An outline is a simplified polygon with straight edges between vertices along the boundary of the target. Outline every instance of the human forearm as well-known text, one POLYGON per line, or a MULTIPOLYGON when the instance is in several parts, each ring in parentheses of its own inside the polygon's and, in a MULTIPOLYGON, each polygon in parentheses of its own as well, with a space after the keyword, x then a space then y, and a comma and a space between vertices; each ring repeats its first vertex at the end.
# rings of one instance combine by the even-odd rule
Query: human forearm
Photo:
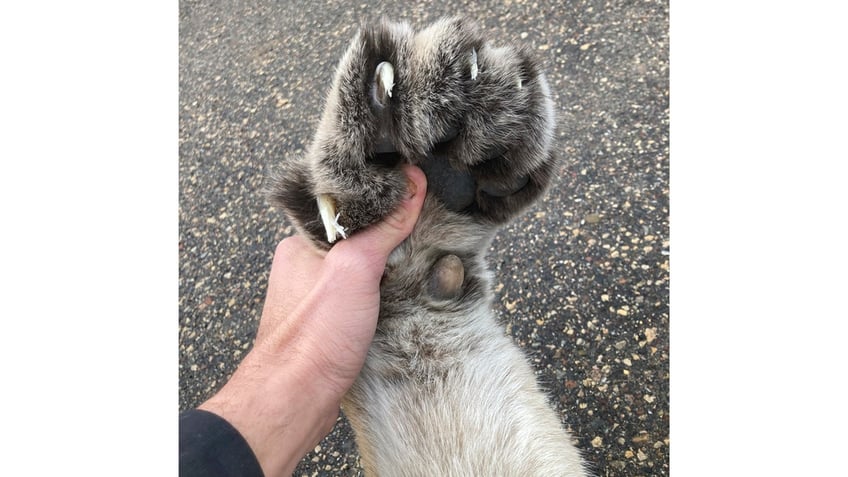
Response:
POLYGON ((228 383, 214 396, 204 403, 199 408, 219 415, 235 427, 242 435, 253 450, 266 477, 290 475, 301 458, 321 440, 332 428, 338 415, 339 399, 335 392, 314 378, 314 365, 302 356, 294 353, 274 353, 262 348, 255 348, 246 357, 228 383))
POLYGON ((269 279, 268 290, 255 344, 226 385, 200 407, 225 419, 236 428, 249 444, 267 477, 290 475, 301 458, 331 431, 338 416, 341 399, 356 378, 362 366, 376 327, 380 301, 380 281, 388 255, 411 232, 423 204, 427 183, 421 169, 404 165, 409 181, 409 193, 394 212, 376 224, 335 245, 328 253, 320 252, 301 236, 288 237, 278 245, 269 279))

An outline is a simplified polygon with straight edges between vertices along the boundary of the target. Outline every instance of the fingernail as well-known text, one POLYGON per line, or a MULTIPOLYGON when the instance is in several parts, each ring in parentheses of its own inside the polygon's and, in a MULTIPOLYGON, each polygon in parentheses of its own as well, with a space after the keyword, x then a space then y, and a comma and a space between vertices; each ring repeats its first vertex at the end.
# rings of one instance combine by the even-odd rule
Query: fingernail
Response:
POLYGON ((417 192, 417 186, 415 182, 413 181, 408 177, 407 178, 407 190, 406 194, 405 199, 409 199, 413 197, 414 197, 417 192))

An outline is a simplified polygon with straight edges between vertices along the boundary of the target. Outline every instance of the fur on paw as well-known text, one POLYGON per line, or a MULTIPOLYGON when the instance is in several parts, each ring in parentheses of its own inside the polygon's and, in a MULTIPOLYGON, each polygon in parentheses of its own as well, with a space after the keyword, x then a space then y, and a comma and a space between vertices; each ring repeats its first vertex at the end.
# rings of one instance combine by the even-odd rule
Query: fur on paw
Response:
POLYGON ((549 182, 556 162, 550 148, 555 122, 548 84, 537 63, 527 51, 519 47, 490 45, 470 20, 456 16, 440 20, 416 33, 405 23, 382 22, 361 29, 340 61, 316 135, 303 158, 282 166, 269 183, 270 202, 282 207, 300 230, 324 247, 382 218, 397 206, 407 186, 400 165, 404 162, 419 165, 428 177, 428 194, 436 197, 451 212, 470 216, 482 224, 503 224, 540 196, 549 182))
POLYGON ((400 167, 403 158, 391 145, 390 137, 392 124, 388 103, 398 80, 394 72, 403 65, 412 31, 406 24, 384 22, 375 26, 361 29, 339 62, 317 131, 304 156, 294 161, 280 165, 268 180, 267 193, 271 203, 282 208, 298 229, 323 248, 328 248, 335 242, 381 219, 396 207, 406 190, 407 181, 400 167))
POLYGON ((407 127, 399 142, 406 155, 415 158, 427 175, 430 189, 451 210, 472 215, 487 222, 501 223, 510 219, 543 193, 550 180, 555 162, 551 149, 555 119, 549 87, 539 66, 527 50, 516 46, 496 46, 484 40, 476 26, 464 17, 442 19, 415 35, 410 65, 409 98, 399 99, 405 107, 404 123, 407 127))

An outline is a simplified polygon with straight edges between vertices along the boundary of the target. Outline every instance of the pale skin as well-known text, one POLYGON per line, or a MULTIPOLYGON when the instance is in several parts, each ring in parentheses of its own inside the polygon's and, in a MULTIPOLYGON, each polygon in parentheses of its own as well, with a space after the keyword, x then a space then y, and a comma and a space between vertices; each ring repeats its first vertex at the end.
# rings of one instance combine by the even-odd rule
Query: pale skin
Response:
POLYGON ((415 166, 404 166, 409 185, 408 194, 395 211, 381 221, 337 244, 328 253, 320 252, 303 237, 295 236, 285 239, 277 246, 270 274, 266 298, 255 344, 226 385, 199 408, 222 416, 242 434, 254 452, 266 477, 291 475, 300 459, 331 431, 337 419, 342 397, 353 383, 362 367, 376 328, 380 299, 380 281, 389 253, 410 234, 421 210, 426 192, 426 180, 422 171, 415 166))

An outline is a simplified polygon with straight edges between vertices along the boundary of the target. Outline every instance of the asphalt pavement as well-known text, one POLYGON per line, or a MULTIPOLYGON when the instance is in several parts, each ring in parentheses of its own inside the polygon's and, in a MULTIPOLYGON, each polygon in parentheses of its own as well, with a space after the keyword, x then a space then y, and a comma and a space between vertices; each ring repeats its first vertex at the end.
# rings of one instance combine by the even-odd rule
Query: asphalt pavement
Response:
MULTIPOLYGON (((294 231, 279 211, 268 206, 260 192, 268 165, 301 155, 313 132, 338 59, 361 22, 385 16, 421 27, 444 15, 463 14, 477 20, 494 41, 528 43, 544 62, 559 117, 557 149, 562 158, 555 183, 545 198, 499 233, 487 255, 497 278, 496 313, 537 370, 539 378, 597 476, 661 476, 669 474, 669 6, 667 1, 337 2, 204 2, 180 1, 179 258, 179 410, 195 407, 221 387, 248 351, 256 332, 275 244, 294 231)), ((333 432, 300 463, 294 475, 361 475, 351 429, 342 416, 333 432)))

